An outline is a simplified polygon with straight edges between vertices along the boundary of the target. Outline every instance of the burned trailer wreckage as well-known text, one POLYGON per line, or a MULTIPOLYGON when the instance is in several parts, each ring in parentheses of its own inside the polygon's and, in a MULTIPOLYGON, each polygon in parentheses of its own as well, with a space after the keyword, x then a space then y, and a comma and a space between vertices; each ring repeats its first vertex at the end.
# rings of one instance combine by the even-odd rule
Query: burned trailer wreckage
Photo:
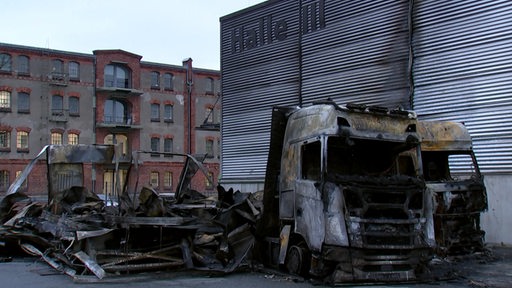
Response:
MULTIPOLYGON (((138 177, 134 188, 128 186, 128 180, 138 170, 138 156, 134 156, 136 165, 131 165, 126 174, 126 179, 121 178, 115 145, 52 145, 44 148, 12 184, 0 205, 1 213, 0 241, 5 248, 19 247, 23 252, 40 257, 52 267, 72 277, 77 281, 95 281, 106 277, 150 271, 185 270, 197 270, 223 274, 235 271, 243 267, 254 243, 252 229, 261 209, 255 194, 245 194, 219 188, 219 197, 208 197, 192 189, 190 180, 199 170, 209 177, 201 162, 192 156, 184 154, 172 154, 184 158, 184 167, 174 197, 162 197, 150 187, 138 187, 138 177), (39 203, 17 191, 38 160, 46 155, 48 180, 48 203, 39 203), (112 195, 107 195, 102 199, 84 187, 84 163, 114 167, 115 181, 112 195)), ((156 153, 137 151, 133 153, 156 153)))
POLYGON ((360 281, 405 281, 419 279, 422 270, 431 258, 435 244, 432 214, 432 198, 423 181, 420 153, 420 138, 417 132, 417 119, 414 112, 351 104, 341 107, 328 100, 303 108, 274 108, 273 113, 271 137, 263 202, 264 209, 257 235, 267 241, 258 248, 269 253, 254 253, 260 255, 265 255, 264 262, 275 267, 284 265, 290 273, 323 278, 326 282, 333 283, 360 281))
POLYGON ((436 241, 438 248, 438 254, 442 255, 465 254, 484 250, 484 239, 485 233, 480 226, 480 216, 487 208, 487 197, 485 185, 473 150, 471 137, 466 127, 461 123, 446 121, 419 121, 418 131, 422 138, 421 144, 423 167, 427 187, 431 190, 435 197, 434 206, 434 217, 436 241))

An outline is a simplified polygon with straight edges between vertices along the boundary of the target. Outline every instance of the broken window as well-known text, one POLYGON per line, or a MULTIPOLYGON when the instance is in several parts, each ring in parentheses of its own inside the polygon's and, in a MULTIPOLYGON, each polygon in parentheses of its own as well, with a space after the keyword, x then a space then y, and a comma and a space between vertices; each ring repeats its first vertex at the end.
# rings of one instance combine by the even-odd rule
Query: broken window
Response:
POLYGON ((301 165, 302 169, 302 179, 306 179, 310 180, 319 181, 321 178, 321 141, 317 141, 303 145, 301 153, 302 161, 301 165))
POLYGON ((449 180, 453 180, 453 178, 457 178, 460 180, 470 178, 476 171, 474 162, 471 154, 463 154, 455 152, 451 153, 444 151, 424 151, 422 154, 423 167, 425 176, 425 180, 430 181, 449 180))
POLYGON ((402 173, 410 176, 415 175, 414 162, 410 159, 399 159, 397 154, 411 148, 403 143, 361 139, 351 139, 339 137, 329 137, 327 144, 327 173, 335 175, 363 175, 374 176, 395 175, 399 172, 398 169, 402 169, 402 173), (402 163, 404 167, 398 168, 397 163, 402 163))

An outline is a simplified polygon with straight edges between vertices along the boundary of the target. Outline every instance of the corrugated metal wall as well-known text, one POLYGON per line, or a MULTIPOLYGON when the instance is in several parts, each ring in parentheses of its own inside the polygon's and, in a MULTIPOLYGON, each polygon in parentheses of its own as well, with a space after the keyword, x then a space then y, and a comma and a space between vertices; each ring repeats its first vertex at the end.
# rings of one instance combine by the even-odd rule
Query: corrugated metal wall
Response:
POLYGON ((297 15, 298 1, 271 1, 258 6, 258 8, 240 12, 221 18, 221 58, 223 107, 222 112, 222 181, 234 180, 243 181, 264 178, 270 134, 270 124, 273 105, 290 105, 298 103, 299 91, 299 76, 297 72, 299 68, 298 41, 298 20, 297 15), (286 39, 278 40, 276 36, 275 26, 278 21, 284 21, 287 25, 286 39), (249 48, 245 45, 240 46, 239 37, 242 33, 245 37, 254 31, 256 43, 247 43, 256 47, 249 48))
POLYGON ((409 1, 372 1, 334 0, 325 2, 325 28, 317 33, 307 33, 302 38, 302 94, 305 104, 309 103, 314 100, 323 99, 330 97, 340 104, 353 102, 392 107, 396 107, 400 105, 404 108, 410 108, 409 83, 409 16, 409 1))
POLYGON ((410 38, 409 29, 410 1, 302 0, 276 1, 268 1, 254 7, 221 18, 221 64, 223 87, 222 158, 222 181, 264 180, 268 149, 272 106, 308 104, 315 100, 324 100, 330 97, 339 103, 355 102, 392 107, 400 105, 405 108, 410 107, 409 72, 409 56, 410 38), (268 42, 269 31, 280 20, 286 21, 288 34, 285 40, 268 42), (232 43, 242 29, 248 35, 255 33, 256 43, 249 43, 254 48, 244 49, 232 43), (268 25, 270 19, 273 24, 268 25))
POLYGON ((414 108, 422 119, 456 120, 465 122, 473 137, 478 159, 484 173, 508 173, 512 171, 512 69, 512 3, 507 0, 444 0, 432 1, 420 0, 400 1, 285 0, 279 1, 268 1, 254 7, 221 18, 221 53, 223 88, 222 161, 222 180, 231 179, 239 180, 264 179, 272 106, 305 104, 330 97, 339 103, 355 102, 392 107, 414 108), (254 34, 254 41, 241 48, 234 40, 241 31, 246 35, 254 34), (286 40, 276 40, 276 23, 282 20, 287 24, 286 40), (410 107, 410 69, 414 78, 413 107, 410 107), (411 68, 409 53, 411 46, 414 57, 411 68))
POLYGON ((472 135, 477 157, 483 173, 508 173, 512 172, 512 36, 512 2, 503 0, 426 1, 415 0, 413 14, 414 31, 413 35, 414 59, 413 71, 414 83, 414 108, 421 119, 434 119, 463 121, 472 135))

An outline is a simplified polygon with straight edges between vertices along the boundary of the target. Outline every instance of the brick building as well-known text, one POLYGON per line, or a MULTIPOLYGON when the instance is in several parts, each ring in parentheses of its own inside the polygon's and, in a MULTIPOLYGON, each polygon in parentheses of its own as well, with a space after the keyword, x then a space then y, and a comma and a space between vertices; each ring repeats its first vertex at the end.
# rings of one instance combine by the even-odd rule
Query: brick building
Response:
MULTIPOLYGON (((219 172, 220 118, 220 72, 215 70, 192 68, 192 59, 185 59, 181 66, 141 61, 142 56, 121 50, 97 50, 90 54, 0 43, 0 193, 5 192, 14 179, 46 144, 119 144, 122 151, 121 168, 125 175, 136 151, 179 153, 206 155, 204 163, 214 180, 212 184, 199 174, 194 177, 192 187, 198 191, 213 192, 219 172)), ((151 185, 155 190, 166 193, 175 191, 183 162, 182 157, 152 153, 138 154, 138 164, 137 174, 131 174, 130 181, 136 177, 140 185, 151 185)), ((113 167, 92 167, 84 170, 86 187, 98 193, 108 193, 114 178, 113 167)), ((46 194, 46 163, 40 160, 21 189, 31 194, 46 194)))

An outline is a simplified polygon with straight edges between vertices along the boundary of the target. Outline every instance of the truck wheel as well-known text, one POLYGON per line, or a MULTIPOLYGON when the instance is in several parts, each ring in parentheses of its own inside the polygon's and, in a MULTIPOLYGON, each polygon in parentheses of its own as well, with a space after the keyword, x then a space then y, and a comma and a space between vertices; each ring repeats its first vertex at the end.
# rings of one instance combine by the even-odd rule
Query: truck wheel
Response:
POLYGON ((292 245, 289 247, 285 263, 286 268, 288 272, 295 275, 306 276, 308 275, 309 265, 309 256, 308 249, 299 244, 300 245, 292 245))

